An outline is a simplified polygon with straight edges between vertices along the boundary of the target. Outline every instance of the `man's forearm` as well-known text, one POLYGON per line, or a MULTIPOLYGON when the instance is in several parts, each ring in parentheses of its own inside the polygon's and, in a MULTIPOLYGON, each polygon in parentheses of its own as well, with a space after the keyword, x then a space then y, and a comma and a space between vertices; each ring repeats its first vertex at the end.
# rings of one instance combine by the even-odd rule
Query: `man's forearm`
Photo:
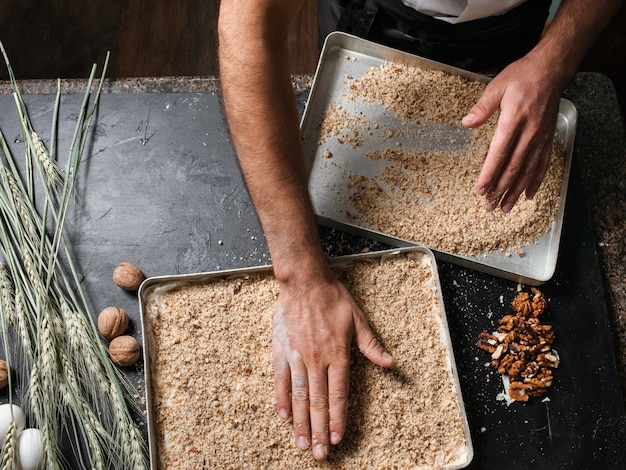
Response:
POLYGON ((563 0, 547 32, 531 54, 542 54, 545 58, 545 62, 554 72, 562 88, 572 79, 585 55, 598 35, 609 22, 623 3, 623 0, 604 0, 600 1, 580 0, 563 0))
POLYGON ((319 263, 323 257, 317 233, 317 224, 313 214, 307 188, 307 180, 301 150, 298 114, 289 72, 287 42, 288 28, 302 2, 254 0, 224 0, 221 5, 219 28, 221 80, 227 116, 234 145, 250 194, 263 226, 278 279, 288 278, 294 266, 319 263))

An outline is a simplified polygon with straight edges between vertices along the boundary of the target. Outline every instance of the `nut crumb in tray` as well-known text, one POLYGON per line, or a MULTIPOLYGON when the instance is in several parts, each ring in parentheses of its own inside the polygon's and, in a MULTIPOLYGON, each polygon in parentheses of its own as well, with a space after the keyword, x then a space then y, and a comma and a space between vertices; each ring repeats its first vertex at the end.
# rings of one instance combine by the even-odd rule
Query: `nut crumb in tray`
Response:
POLYGON ((532 200, 522 195, 510 213, 485 210, 475 185, 489 148, 497 120, 497 113, 484 125, 476 129, 465 129, 460 121, 478 100, 486 84, 443 72, 393 63, 387 63, 372 69, 361 78, 352 80, 345 98, 347 102, 358 103, 359 114, 350 112, 339 104, 330 104, 321 118, 318 146, 323 148, 331 138, 350 150, 362 146, 365 139, 382 132, 382 145, 372 150, 356 153, 356 158, 384 161, 388 163, 380 175, 374 178, 364 176, 352 167, 344 169, 349 189, 349 201, 355 210, 345 214, 348 218, 373 230, 460 256, 473 256, 495 250, 523 255, 519 248, 534 243, 547 232, 556 216, 564 170, 565 155, 563 141, 554 138, 550 164, 540 189, 532 200), (367 122, 367 104, 382 106, 400 122, 398 126, 367 122), (455 130, 450 138, 442 129, 455 130))
POLYGON ((418 252, 405 256, 373 261, 363 261, 335 270, 362 307, 377 335, 396 359, 398 365, 392 370, 382 369, 368 362, 357 350, 353 350, 350 373, 351 387, 346 435, 343 442, 332 447, 328 461, 316 462, 309 452, 298 451, 293 442, 292 424, 281 420, 275 412, 271 346, 271 317, 279 292, 277 283, 270 273, 252 274, 244 278, 216 280, 206 284, 183 286, 165 293, 146 315, 154 340, 151 369, 158 469, 238 468, 282 469, 449 468, 464 462, 468 454, 462 410, 452 374, 450 352, 442 338, 441 308, 429 258, 418 252))

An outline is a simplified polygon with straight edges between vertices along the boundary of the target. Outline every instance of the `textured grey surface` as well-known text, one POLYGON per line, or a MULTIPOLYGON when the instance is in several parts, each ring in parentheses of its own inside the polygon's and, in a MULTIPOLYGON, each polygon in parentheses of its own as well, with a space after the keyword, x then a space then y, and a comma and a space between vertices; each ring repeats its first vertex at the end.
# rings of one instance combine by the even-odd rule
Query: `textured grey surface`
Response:
MULTIPOLYGON (((624 308, 619 298, 624 287, 624 228, 624 135, 614 91, 606 78, 594 74, 578 76, 565 95, 578 107, 579 121, 574 152, 577 163, 567 204, 563 243, 554 279, 544 287, 552 309, 547 321, 554 324, 563 364, 556 372, 557 379, 548 403, 507 407, 494 399, 498 389, 497 378, 482 365, 487 360, 475 346, 476 333, 491 327, 506 310, 500 296, 507 302, 515 287, 513 283, 444 263, 440 267, 444 296, 476 450, 474 468, 494 468, 513 461, 520 469, 542 464, 556 468, 565 464, 572 468, 612 468, 616 462, 624 462, 624 413, 608 326, 624 308)), ((138 264, 149 277, 261 265, 270 261, 259 223, 241 178, 220 111, 216 81, 168 80, 160 93, 141 93, 159 91, 159 80, 121 84, 103 96, 93 141, 80 174, 78 197, 67 226, 94 314, 111 303, 126 308, 132 317, 131 334, 139 335, 137 296, 119 290, 110 279, 115 265, 124 260, 138 264), (194 93, 177 93, 191 88, 194 93)), ((324 244, 330 254, 346 254, 380 247, 375 243, 328 229, 322 229, 324 244)), ((36 129, 48 144, 52 95, 30 95, 26 97, 36 129)), ((0 126, 13 147, 19 149, 19 137, 11 96, 0 96, 0 126)), ((80 97, 71 93, 63 98, 60 155, 64 155, 80 97)), ((306 97, 306 85, 298 95, 300 111, 306 97)), ((141 365, 128 372, 139 382, 141 365)))
MULTIPOLYGON (((76 206, 68 218, 67 229, 75 256, 83 273, 85 286, 95 311, 119 300, 120 292, 110 279, 113 269, 121 260, 137 263, 147 276, 185 273, 267 263, 267 254, 262 235, 244 186, 221 119, 217 95, 210 94, 107 94, 102 97, 92 145, 87 150, 79 171, 76 206), (231 255, 233 245, 237 246, 241 256, 231 255)), ((48 145, 52 96, 28 94, 25 98, 34 126, 48 145)), ((65 159, 75 119, 75 111, 80 108, 80 94, 63 96, 61 108, 59 156, 65 159)), ((16 155, 22 150, 15 116, 11 116, 12 97, 0 95, 0 124, 16 155)), ((128 307, 132 310, 133 297, 128 307)))
POLYGON ((624 374, 626 367, 626 138, 624 117, 620 112, 613 85, 607 77, 597 73, 579 73, 563 95, 573 100, 579 110, 579 117, 575 151, 580 164, 581 172, 603 283, 616 348, 616 352, 622 378, 622 389, 626 391, 626 378, 624 374))

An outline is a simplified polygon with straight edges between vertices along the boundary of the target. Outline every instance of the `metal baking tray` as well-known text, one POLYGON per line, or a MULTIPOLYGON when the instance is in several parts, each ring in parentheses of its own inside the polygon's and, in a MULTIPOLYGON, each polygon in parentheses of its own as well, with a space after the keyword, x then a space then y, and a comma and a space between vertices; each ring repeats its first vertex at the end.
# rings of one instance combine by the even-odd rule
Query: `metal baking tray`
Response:
MULTIPOLYGON (((158 466, 157 431, 155 427, 156 421, 156 411, 153 406, 153 396, 151 372, 156 346, 150 322, 149 315, 159 303, 159 298, 167 291, 187 285, 210 283, 222 279, 233 279, 271 271, 273 266, 267 265, 258 267, 169 276, 157 276, 146 279, 139 289, 140 317, 143 341, 143 351, 146 405, 147 412, 146 419, 151 470, 157 470, 158 466)), ((366 260, 374 261, 404 256, 408 253, 422 253, 430 262, 432 277, 437 294, 440 314, 439 321, 441 338, 444 347, 448 352, 448 363, 461 414, 465 440, 465 447, 459 450, 463 457, 449 465, 442 467, 446 470, 452 470, 464 468, 470 464, 474 455, 473 446, 463 399, 443 301, 436 259, 431 249, 421 246, 413 246, 401 248, 330 258, 330 266, 339 267, 366 260)))
MULTIPOLYGON (((364 143, 356 149, 338 142, 336 137, 327 139, 322 147, 319 143, 319 129, 324 113, 330 105, 340 106, 353 115, 360 115, 371 123, 378 123, 380 129, 413 126, 417 131, 418 125, 391 121, 390 113, 381 107, 379 112, 374 107, 360 108, 359 104, 346 98, 352 81, 360 78, 374 68, 390 62, 438 70, 487 83, 490 78, 400 51, 340 32, 330 33, 326 39, 301 121, 301 128, 304 156, 309 174, 309 188, 315 212, 321 224, 399 247, 419 244, 419 240, 405 240, 377 231, 363 222, 348 218, 348 213, 357 213, 348 200, 352 191, 344 169, 375 178, 380 168, 380 162, 354 157, 372 150, 390 146, 380 131, 364 137, 364 143), (326 149, 332 152, 332 165, 324 155, 326 149)), ((496 251, 470 256, 462 256, 429 247, 439 259, 529 285, 539 285, 549 280, 554 274, 559 247, 577 118, 576 108, 569 100, 561 99, 556 132, 557 137, 564 141, 565 149, 564 173, 557 213, 547 233, 534 243, 520 247, 525 256, 509 256, 504 252, 496 251)), ((450 141, 440 139, 429 145, 441 149, 440 141, 450 141)), ((459 122, 459 133, 465 129, 459 122)))

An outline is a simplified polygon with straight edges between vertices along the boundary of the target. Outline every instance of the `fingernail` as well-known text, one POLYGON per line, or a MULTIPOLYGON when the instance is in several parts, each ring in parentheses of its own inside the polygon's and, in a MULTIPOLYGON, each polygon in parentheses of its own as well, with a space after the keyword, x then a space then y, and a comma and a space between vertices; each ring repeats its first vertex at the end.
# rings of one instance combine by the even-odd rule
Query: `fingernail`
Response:
POLYGON ((341 440, 341 436, 336 432, 332 432, 330 436, 331 443, 334 445, 338 444, 341 440))
POLYGON ((388 364, 389 364, 393 363, 394 359, 393 358, 389 353, 385 352, 383 352, 382 357, 384 362, 388 364))
POLYGON ((462 121, 463 124, 471 124, 475 121, 476 117, 473 113, 470 113, 463 118, 462 121))
POLYGON ((278 411, 279 417, 285 420, 289 419, 290 414, 288 409, 284 408, 280 408, 278 411))
POLYGON ((325 459, 328 454, 328 447, 322 444, 316 444, 313 449, 313 454, 314 458, 319 459, 325 459))
POLYGON ((487 191, 487 187, 483 185, 484 186, 481 186, 477 187, 477 191, 480 196, 484 196, 485 195, 487 191))
POLYGON ((297 447, 301 450, 305 450, 309 448, 309 440, 304 436, 299 436, 297 442, 297 447))
POLYGON ((501 208, 502 212, 507 213, 511 211, 513 207, 513 203, 506 203, 502 205, 501 204, 501 208))

